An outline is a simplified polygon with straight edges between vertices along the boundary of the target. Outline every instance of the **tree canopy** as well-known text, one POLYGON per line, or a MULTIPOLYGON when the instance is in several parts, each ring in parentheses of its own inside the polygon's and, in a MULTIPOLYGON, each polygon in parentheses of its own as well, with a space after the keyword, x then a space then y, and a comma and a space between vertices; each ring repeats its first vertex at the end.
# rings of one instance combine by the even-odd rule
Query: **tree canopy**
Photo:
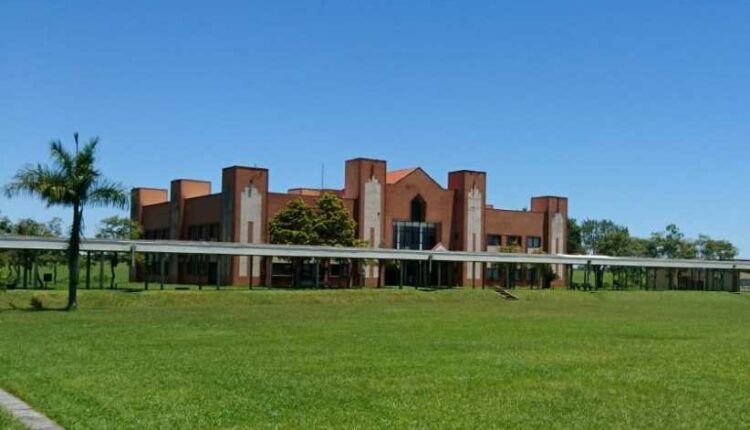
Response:
POLYGON ((132 239, 137 239, 141 237, 143 233, 142 227, 136 222, 127 217, 115 215, 105 218, 100 221, 98 231, 96 235, 97 238, 112 239, 121 239, 125 240, 132 239))
POLYGON ((357 246, 359 242, 356 236, 356 224, 340 199, 332 193, 324 193, 316 202, 315 206, 311 207, 300 198, 290 201, 288 205, 274 216, 270 222, 270 238, 272 243, 285 244, 333 246, 357 246))

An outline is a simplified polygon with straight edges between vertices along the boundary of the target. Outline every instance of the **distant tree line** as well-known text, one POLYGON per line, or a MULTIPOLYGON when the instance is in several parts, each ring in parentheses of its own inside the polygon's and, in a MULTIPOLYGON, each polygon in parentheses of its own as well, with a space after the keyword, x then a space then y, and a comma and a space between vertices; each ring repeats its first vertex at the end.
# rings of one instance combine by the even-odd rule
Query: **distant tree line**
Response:
POLYGON ((586 219, 579 223, 576 219, 570 218, 568 222, 568 253, 575 254, 645 257, 656 258, 724 260, 736 258, 739 250, 728 240, 715 239, 702 234, 696 239, 687 238, 677 225, 673 224, 667 225, 664 231, 655 232, 646 238, 631 236, 627 227, 606 219, 600 220, 586 219))
MULTIPOLYGON (((696 239, 689 238, 674 224, 667 225, 663 231, 654 232, 647 238, 631 236, 627 227, 607 219, 601 220, 586 219, 579 223, 576 219, 571 218, 568 222, 568 253, 574 254, 684 259, 727 260, 735 258, 739 250, 728 240, 714 239, 701 233, 696 239)), ((609 270, 613 278, 613 287, 618 289, 621 284, 627 285, 632 280, 643 287, 648 288, 649 283, 656 284, 655 271, 650 275, 644 268, 608 267, 598 266, 593 268, 593 288, 602 288, 605 271, 609 270)), ((676 288, 683 269, 666 269, 669 288, 676 288)), ((725 271, 720 271, 715 275, 711 273, 711 279, 718 276, 718 282, 724 282, 725 271)), ((582 288, 591 288, 587 270, 582 288)))

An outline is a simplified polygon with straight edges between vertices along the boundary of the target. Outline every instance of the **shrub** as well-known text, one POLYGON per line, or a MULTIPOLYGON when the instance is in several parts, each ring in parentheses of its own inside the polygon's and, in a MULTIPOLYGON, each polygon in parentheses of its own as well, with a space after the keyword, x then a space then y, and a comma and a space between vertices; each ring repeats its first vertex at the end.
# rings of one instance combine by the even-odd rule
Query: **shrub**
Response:
POLYGON ((44 305, 40 297, 34 296, 33 295, 30 301, 30 306, 32 310, 42 310, 44 309, 44 305))

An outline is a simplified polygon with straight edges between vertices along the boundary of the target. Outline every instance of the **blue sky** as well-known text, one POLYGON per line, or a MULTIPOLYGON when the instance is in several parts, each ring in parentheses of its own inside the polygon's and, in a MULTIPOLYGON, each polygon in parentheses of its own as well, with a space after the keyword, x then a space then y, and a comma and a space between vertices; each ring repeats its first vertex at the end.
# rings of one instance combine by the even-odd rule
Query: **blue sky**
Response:
MULTIPOLYGON (((673 221, 691 236, 703 233, 732 240, 750 257, 750 205, 748 165, 750 161, 750 1, 651 1, 387 2, 158 2, 1 2, 0 38, 0 179, 4 184, 23 163, 47 160, 47 142, 56 137, 72 143, 71 132, 101 136, 101 163, 105 174, 130 186, 166 187, 171 178, 188 177, 211 180, 217 191, 222 167, 235 164, 269 167, 272 190, 320 185, 321 163, 325 163, 325 186, 342 187, 344 159, 361 156, 387 159, 391 169, 420 165, 444 185, 448 170, 479 169, 488 172, 488 201, 500 207, 523 208, 532 194, 568 195, 572 217, 609 218, 629 226, 633 234, 646 235, 673 221)), ((66 211, 49 211, 33 200, 0 198, 0 213, 14 218, 68 216, 66 211)), ((86 231, 93 234, 96 221, 114 210, 91 210, 86 231)))

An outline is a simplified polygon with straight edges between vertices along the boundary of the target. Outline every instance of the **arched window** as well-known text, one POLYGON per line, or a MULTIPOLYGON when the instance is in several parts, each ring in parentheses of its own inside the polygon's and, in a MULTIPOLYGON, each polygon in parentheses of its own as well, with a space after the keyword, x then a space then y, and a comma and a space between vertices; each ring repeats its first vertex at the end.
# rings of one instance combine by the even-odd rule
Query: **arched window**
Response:
POLYGON ((411 204, 411 215, 410 220, 413 222, 424 222, 426 213, 426 204, 423 198, 419 194, 412 199, 411 204))

